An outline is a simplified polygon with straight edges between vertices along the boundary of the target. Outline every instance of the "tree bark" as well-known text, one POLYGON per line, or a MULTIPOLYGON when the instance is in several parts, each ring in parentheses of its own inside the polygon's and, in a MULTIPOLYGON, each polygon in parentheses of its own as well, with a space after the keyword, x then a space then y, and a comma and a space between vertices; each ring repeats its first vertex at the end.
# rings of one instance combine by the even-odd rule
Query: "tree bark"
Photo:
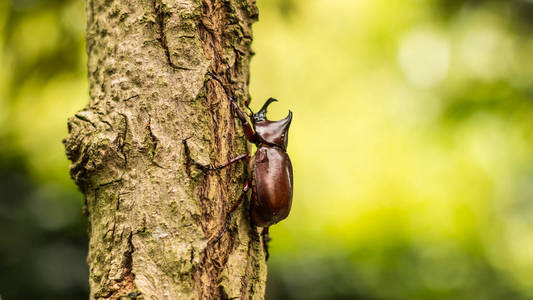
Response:
POLYGON ((248 150, 241 126, 231 113, 230 104, 221 86, 207 75, 208 70, 220 75, 234 93, 240 105, 248 98, 248 83, 252 36, 251 25, 258 17, 254 0, 87 0, 87 44, 90 99, 88 106, 68 120, 69 134, 65 141, 67 156, 72 161, 70 173, 86 198, 85 212, 88 216, 90 287, 90 299, 256 299, 263 299, 266 279, 265 256, 257 229, 250 225, 247 200, 234 214, 229 230, 217 244, 207 243, 221 232, 228 212, 239 196, 247 172, 245 162, 240 162, 219 171, 205 172, 195 166, 192 160, 205 164, 219 165, 248 150), (189 151, 184 148, 183 140, 187 140, 189 151))

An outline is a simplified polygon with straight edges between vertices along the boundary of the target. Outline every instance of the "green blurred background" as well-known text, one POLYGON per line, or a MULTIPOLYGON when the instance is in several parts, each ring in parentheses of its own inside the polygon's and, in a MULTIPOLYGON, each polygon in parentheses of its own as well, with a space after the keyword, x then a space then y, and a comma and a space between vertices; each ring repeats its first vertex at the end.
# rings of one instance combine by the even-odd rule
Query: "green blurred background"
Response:
MULTIPOLYGON (((255 36, 251 83, 252 107, 258 108, 267 97, 274 96, 282 101, 271 108, 272 119, 284 117, 289 108, 295 113, 288 146, 295 170, 295 197, 290 218, 270 229, 272 237, 267 299, 533 299, 533 0, 403 0, 259 0, 260 20, 254 27, 255 36)), ((68 176, 68 164, 61 141, 67 134, 66 119, 88 103, 84 33, 84 0, 0 0, 0 299, 87 299, 86 220, 81 213, 82 197, 68 176)))

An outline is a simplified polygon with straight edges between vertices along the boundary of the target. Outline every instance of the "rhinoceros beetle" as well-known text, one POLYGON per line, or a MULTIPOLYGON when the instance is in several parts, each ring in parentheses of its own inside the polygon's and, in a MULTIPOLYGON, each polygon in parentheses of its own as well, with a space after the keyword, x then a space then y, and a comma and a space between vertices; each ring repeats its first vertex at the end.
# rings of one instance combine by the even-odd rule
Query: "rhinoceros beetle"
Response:
POLYGON ((261 234, 263 238, 263 243, 267 260, 269 256, 267 243, 271 240, 268 233, 269 227, 286 218, 290 212, 293 193, 293 172, 291 162, 286 150, 288 141, 288 132, 292 119, 291 110, 286 118, 278 121, 269 121, 266 116, 268 106, 277 100, 270 97, 256 114, 250 109, 247 101, 245 105, 250 111, 249 122, 221 78, 213 73, 207 72, 211 77, 221 84, 229 100, 233 112, 240 121, 248 141, 255 144, 257 149, 254 155, 250 157, 248 153, 242 154, 219 166, 209 166, 194 162, 198 167, 204 170, 218 170, 226 167, 242 159, 250 158, 249 164, 250 178, 246 179, 241 195, 228 213, 224 227, 220 234, 209 242, 214 243, 219 241, 227 230, 233 214, 240 204, 251 186, 252 190, 251 194, 250 213, 252 224, 263 229, 261 234))

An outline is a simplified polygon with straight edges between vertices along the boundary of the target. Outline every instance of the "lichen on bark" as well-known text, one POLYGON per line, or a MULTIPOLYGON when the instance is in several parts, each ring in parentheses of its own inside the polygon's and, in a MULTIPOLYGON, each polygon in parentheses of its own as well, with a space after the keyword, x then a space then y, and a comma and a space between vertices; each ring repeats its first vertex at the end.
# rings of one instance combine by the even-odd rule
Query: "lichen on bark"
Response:
POLYGON ((251 56, 252 24, 257 18, 257 8, 252 0, 87 0, 87 44, 90 99, 89 105, 68 120, 69 134, 65 141, 67 155, 71 162, 71 175, 85 196, 89 227, 89 282, 91 299, 232 299, 264 299, 266 268, 264 253, 257 230, 250 225, 246 201, 235 214, 228 233, 216 244, 207 243, 222 230, 226 214, 239 195, 246 172, 245 164, 241 162, 219 171, 206 173, 194 167, 193 160, 206 164, 220 164, 246 151, 247 146, 241 126, 231 115, 229 103, 220 86, 206 75, 209 70, 223 76, 241 105, 248 97, 249 64, 251 56), (189 153, 185 152, 184 139, 189 147, 189 153))

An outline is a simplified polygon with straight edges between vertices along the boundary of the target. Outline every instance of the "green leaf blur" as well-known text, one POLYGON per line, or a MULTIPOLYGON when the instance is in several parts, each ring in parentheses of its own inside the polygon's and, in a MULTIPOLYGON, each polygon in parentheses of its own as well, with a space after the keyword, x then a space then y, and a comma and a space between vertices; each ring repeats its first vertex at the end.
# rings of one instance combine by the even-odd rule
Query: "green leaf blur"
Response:
MULTIPOLYGON (((270 108, 270 119, 284 118, 290 108, 294 113, 288 150, 293 161, 295 181, 293 209, 289 218, 271 229, 272 240, 267 299, 533 299, 533 96, 533 2, 525 0, 416 0, 396 1, 374 0, 258 0, 260 20, 254 27, 255 38, 251 80, 252 107, 257 108, 270 96, 281 100, 270 108)), ((85 217, 81 216, 82 196, 68 177, 68 163, 60 140, 67 134, 66 119, 88 102, 84 44, 84 1, 13 0, 0 2, 0 186, 2 193, 0 215, 0 297, 7 299, 87 299, 87 285, 85 217)))

